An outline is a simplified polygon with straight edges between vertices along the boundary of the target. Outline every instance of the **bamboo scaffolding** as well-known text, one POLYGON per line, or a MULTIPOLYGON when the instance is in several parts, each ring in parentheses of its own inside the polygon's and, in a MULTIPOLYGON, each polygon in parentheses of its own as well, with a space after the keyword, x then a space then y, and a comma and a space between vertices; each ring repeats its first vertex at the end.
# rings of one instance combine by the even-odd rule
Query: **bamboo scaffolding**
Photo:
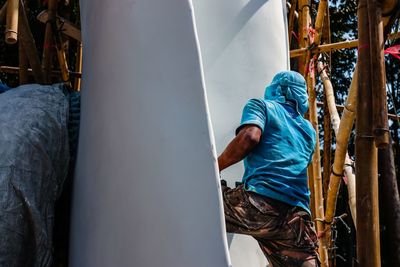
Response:
POLYGON ((45 35, 42 60, 42 66, 44 74, 45 83, 48 84, 52 83, 51 82, 52 63, 52 55, 54 44, 53 29, 53 25, 51 24, 55 23, 57 8, 57 0, 48 0, 48 20, 46 24, 45 35))
POLYGON ((386 83, 385 71, 384 52, 384 31, 382 19, 382 10, 380 4, 375 0, 367 0, 369 12, 368 12, 370 40, 369 44, 370 46, 371 69, 372 79, 373 96, 372 100, 373 106, 373 134, 375 138, 375 145, 379 148, 386 147, 389 143, 389 129, 387 115, 387 106, 386 83))
POLYGON ((332 170, 330 176, 330 181, 328 189, 326 210, 325 217, 325 221, 329 224, 333 222, 335 211, 338 192, 343 171, 348 181, 347 183, 349 199, 349 204, 353 220, 356 221, 355 193, 355 177, 352 166, 355 165, 347 153, 347 147, 350 135, 354 122, 357 92, 357 69, 355 70, 349 92, 348 98, 346 102, 346 108, 342 116, 342 121, 340 118, 335 103, 333 88, 328 76, 321 61, 317 66, 323 83, 332 124, 336 137, 336 148, 332 170))
MULTIPOLYGON (((353 48, 357 47, 358 41, 359 40, 353 40, 351 41, 345 41, 332 44, 325 44, 317 46, 311 49, 311 51, 313 53, 319 53, 337 50, 348 48, 353 48)), ((303 49, 298 49, 290 51, 290 57, 292 58, 301 56, 309 50, 310 50, 309 48, 301 48, 303 49)))
POLYGON ((32 69, 36 82, 42 84, 44 83, 44 79, 36 46, 34 39, 31 32, 23 3, 21 1, 19 10, 20 14, 19 13, 20 36, 19 40, 22 44, 24 49, 30 65, 32 69))
MULTIPOLYGON (((397 115, 388 113, 388 119, 396 120, 400 120, 400 115, 397 115)), ((345 106, 336 104, 336 107, 338 111, 342 112, 345 108, 345 106)), ((317 102, 317 106, 323 108, 324 104, 323 102, 317 102)))
POLYGON ((356 122, 356 175, 358 178, 356 182, 357 213, 357 218, 356 222, 357 228, 357 254, 359 266, 368 267, 381 267, 380 252, 379 219, 378 194, 377 155, 377 149, 374 144, 373 130, 372 125, 372 113, 371 109, 372 103, 372 97, 371 64, 369 46, 370 37, 369 30, 368 13, 376 11, 367 9, 367 0, 359 0, 358 5, 358 31, 359 35, 358 58, 358 88, 356 122))
POLYGON ((20 85, 27 84, 28 82, 28 62, 24 48, 21 42, 20 41, 18 45, 19 47, 18 55, 19 57, 19 83, 20 85))
MULTIPOLYGON (((292 50, 290 52, 290 56, 291 58, 303 56, 309 49, 311 53, 315 53, 330 52, 337 50, 351 48, 356 48, 358 45, 358 39, 354 39, 356 40, 349 40, 335 43, 331 44, 324 44, 310 48, 304 48, 292 50)), ((393 33, 388 35, 387 38, 389 40, 394 40, 400 38, 400 32, 396 32, 398 33, 393 33)))
POLYGON ((8 44, 14 44, 17 42, 18 38, 18 28, 19 0, 8 0, 7 3, 7 10, 6 23, 5 38, 5 42, 8 44))
POLYGON ((315 151, 313 155, 312 164, 314 179, 314 201, 315 205, 316 221, 318 236, 318 240, 320 241, 319 252, 322 267, 328 266, 328 258, 326 237, 325 233, 324 218, 324 205, 322 187, 321 167, 320 162, 320 158, 318 130, 318 121, 316 100, 315 83, 315 79, 308 75, 307 76, 307 81, 309 96, 309 107, 310 121, 313 126, 316 133, 316 144, 315 151))
MULTIPOLYGON (((316 17, 315 29, 316 27, 315 33, 310 32, 311 23, 311 19, 308 10, 308 19, 306 28, 307 32, 307 41, 308 47, 318 46, 320 44, 322 31, 323 29, 323 25, 324 19, 328 5, 328 4, 327 0, 321 0, 318 6, 317 19, 316 17), (310 38, 310 35, 314 36, 310 38)), ((313 56, 314 56, 315 61, 317 59, 317 55, 316 53, 312 53, 310 49, 307 49, 306 51, 304 67, 303 69, 299 69, 301 70, 303 75, 306 75, 308 71, 308 68, 312 68, 309 65, 313 56)))

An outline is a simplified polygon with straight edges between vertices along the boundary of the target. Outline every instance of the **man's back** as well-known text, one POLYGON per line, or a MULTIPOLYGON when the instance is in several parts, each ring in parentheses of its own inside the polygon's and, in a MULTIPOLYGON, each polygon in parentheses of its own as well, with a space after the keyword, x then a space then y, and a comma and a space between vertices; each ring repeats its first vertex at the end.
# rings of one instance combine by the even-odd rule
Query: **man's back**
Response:
POLYGON ((246 190, 252 191, 284 202, 294 206, 298 206, 309 211, 309 192, 307 184, 307 167, 310 161, 315 145, 315 132, 309 122, 296 113, 294 108, 288 104, 284 104, 269 100, 253 99, 248 102, 245 109, 257 109, 265 114, 264 124, 255 122, 255 123, 264 128, 259 145, 244 159, 245 171, 243 178, 246 190))

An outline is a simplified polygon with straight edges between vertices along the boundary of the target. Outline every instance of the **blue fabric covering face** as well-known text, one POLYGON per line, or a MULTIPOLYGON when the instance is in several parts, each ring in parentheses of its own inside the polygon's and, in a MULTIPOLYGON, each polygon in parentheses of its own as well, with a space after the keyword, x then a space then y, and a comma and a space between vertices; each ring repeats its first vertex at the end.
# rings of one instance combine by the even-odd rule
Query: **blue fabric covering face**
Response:
POLYGON ((243 180, 246 190, 255 192, 284 202, 294 206, 298 206, 309 212, 309 198, 310 194, 307 181, 307 167, 311 160, 316 141, 316 134, 310 123, 300 115, 307 111, 308 104, 304 102, 307 98, 305 83, 301 86, 302 79, 296 80, 299 74, 292 72, 280 72, 274 79, 271 85, 266 88, 272 92, 266 92, 266 99, 250 99, 244 108, 240 127, 236 131, 240 131, 241 127, 248 124, 257 125, 262 131, 261 141, 244 160, 245 169, 243 180))

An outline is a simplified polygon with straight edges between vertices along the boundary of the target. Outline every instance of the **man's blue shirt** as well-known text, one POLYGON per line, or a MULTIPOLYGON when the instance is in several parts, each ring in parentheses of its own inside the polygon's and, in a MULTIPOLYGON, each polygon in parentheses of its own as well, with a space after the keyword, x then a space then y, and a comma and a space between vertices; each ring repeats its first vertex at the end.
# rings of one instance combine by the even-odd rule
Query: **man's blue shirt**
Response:
POLYGON ((257 126, 262 130, 262 134, 260 142, 244 160, 245 170, 243 178, 245 189, 289 204, 294 206, 298 206, 310 212, 309 206, 310 196, 307 179, 307 167, 311 160, 316 142, 316 136, 315 131, 310 123, 303 118, 296 110, 296 105, 292 106, 290 102, 282 103, 273 100, 259 99, 250 99, 244 108, 240 126, 236 132, 240 130, 242 126, 251 124, 257 126))

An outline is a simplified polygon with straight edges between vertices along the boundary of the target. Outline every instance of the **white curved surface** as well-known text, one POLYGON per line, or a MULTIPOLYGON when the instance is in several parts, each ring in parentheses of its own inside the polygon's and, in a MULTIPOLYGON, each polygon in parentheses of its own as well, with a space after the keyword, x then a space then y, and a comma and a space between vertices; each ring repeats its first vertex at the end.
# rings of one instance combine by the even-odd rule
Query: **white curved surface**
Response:
POLYGON ((117 1, 101 0, 81 0, 82 31, 84 46, 84 73, 82 91, 81 126, 78 162, 75 178, 70 263, 72 267, 111 267, 116 266, 157 267, 224 267, 229 265, 217 175, 214 146, 206 103, 198 49, 192 14, 191 0, 121 0, 117 1))
MULTIPOLYGON (((204 70, 207 94, 218 154, 220 154, 225 147, 234 136, 234 132, 240 121, 242 109, 249 98, 263 98, 265 87, 279 70, 289 70, 289 61, 287 35, 285 1, 279 0, 193 0, 197 27, 204 70)), ((266 261, 256 241, 249 237, 235 234, 230 243, 230 251, 233 267, 265 267, 266 261)), ((241 181, 243 170, 242 164, 237 164, 223 171, 222 178, 227 179, 229 186, 234 186, 234 181, 241 181)))

